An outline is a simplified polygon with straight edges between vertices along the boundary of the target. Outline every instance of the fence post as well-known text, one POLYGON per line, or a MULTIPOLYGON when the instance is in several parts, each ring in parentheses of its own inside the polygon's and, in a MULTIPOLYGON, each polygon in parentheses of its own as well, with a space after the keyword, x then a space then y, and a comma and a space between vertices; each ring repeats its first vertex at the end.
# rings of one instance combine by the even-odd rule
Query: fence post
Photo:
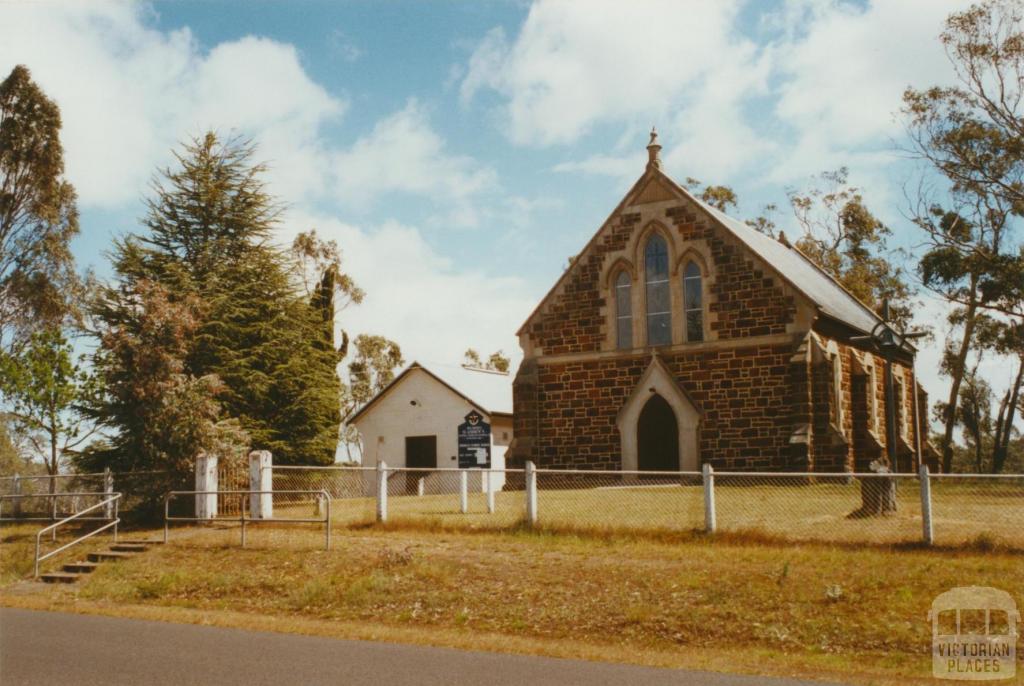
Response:
MULTIPOLYGON (((202 452, 196 457, 195 491, 218 491, 218 479, 217 456, 202 452)), ((216 492, 195 496, 195 518, 204 520, 213 519, 217 516, 218 500, 216 492)))
POLYGON ((460 512, 465 515, 468 511, 468 474, 466 470, 460 470, 460 512))
POLYGON ((249 459, 250 492, 250 514, 253 519, 273 519, 273 506, 272 479, 272 455, 270 451, 259 450, 250 452, 249 459), (254 493, 257 491, 263 491, 263 493, 254 493))
MULTIPOLYGON (((16 473, 14 476, 12 488, 13 488, 12 495, 21 495, 22 489, 21 479, 20 475, 16 473)), ((21 498, 13 498, 13 518, 19 518, 21 514, 21 498)))
POLYGON ((489 514, 493 514, 495 511, 495 497, 492 482, 492 470, 488 468, 485 472, 486 484, 486 494, 487 510, 489 514))
POLYGON ((933 540, 932 503, 931 494, 929 469, 927 465, 922 463, 919 470, 922 523, 922 538, 925 545, 932 546, 933 540))
POLYGON ((538 516, 537 499, 537 484, 536 467, 532 461, 525 462, 525 480, 527 521, 532 526, 536 524, 538 516))
POLYGON ((425 495, 425 477, 420 477, 417 481, 417 496, 421 497, 425 495))
POLYGON ((385 461, 382 460, 377 463, 377 501, 376 518, 378 522, 387 522, 387 466, 385 461))
POLYGON ((705 516, 705 529, 707 533, 714 533, 716 530, 716 515, 714 485, 714 475, 712 466, 708 463, 704 463, 702 467, 702 473, 704 492, 705 516))
MULTIPOLYGON (((113 493, 113 476, 108 466, 104 470, 104 483, 104 498, 109 499, 113 493)), ((108 519, 114 519, 114 505, 112 502, 105 505, 105 517, 108 519)))

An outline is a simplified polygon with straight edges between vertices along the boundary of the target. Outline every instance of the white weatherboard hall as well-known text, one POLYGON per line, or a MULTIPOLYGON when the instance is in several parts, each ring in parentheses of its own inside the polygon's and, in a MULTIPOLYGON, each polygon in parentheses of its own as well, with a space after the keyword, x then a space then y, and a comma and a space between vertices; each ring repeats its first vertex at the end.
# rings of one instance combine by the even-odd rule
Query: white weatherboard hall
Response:
MULTIPOLYGON (((430 369, 414 361, 356 414, 351 421, 360 433, 364 466, 374 466, 383 460, 389 468, 459 468, 459 429, 475 411, 490 428, 490 469, 503 470, 505 465, 505 453, 512 438, 512 380, 509 374, 460 366, 432 365, 430 369)), ((406 480, 406 489, 415 492, 422 477, 426 493, 455 492, 458 488, 458 479, 451 476, 425 473, 397 473, 390 478, 391 488, 402 487, 397 481, 406 480)), ((480 474, 470 471, 470 489, 484 490, 486 485, 480 474)), ((498 491, 504 484, 503 474, 493 474, 491 487, 498 491)))

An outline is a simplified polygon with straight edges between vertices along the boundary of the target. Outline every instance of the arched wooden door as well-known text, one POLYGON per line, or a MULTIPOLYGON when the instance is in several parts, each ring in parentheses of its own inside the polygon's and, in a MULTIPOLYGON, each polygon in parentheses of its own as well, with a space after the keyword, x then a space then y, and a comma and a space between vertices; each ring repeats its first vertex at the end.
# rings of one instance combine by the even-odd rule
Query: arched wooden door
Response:
POLYGON ((679 433, 677 419, 669 403, 660 395, 655 393, 648 400, 639 416, 637 429, 638 469, 642 471, 676 471, 680 470, 679 449, 679 433))

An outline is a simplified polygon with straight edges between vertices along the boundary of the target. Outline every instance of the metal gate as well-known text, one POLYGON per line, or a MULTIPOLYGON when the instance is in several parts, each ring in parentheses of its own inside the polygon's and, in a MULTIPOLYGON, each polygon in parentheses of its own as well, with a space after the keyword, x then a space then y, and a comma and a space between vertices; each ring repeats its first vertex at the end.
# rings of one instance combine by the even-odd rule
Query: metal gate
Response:
MULTIPOLYGON (((248 466, 244 461, 223 460, 218 463, 218 491, 248 491, 250 487, 248 466)), ((241 514, 242 497, 235 495, 223 495, 218 497, 218 515, 233 515, 237 516, 241 514)))

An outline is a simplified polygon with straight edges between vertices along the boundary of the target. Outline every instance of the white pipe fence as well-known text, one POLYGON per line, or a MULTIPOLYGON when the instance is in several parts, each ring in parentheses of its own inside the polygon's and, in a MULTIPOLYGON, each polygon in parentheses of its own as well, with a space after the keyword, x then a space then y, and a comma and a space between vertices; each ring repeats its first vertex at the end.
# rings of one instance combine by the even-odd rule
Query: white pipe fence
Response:
MULTIPOLYGON (((523 525, 557 529, 641 531, 704 531, 710 533, 750 533, 783 540, 896 544, 957 545, 982 541, 1024 549, 1024 475, 936 475, 923 468, 916 474, 745 472, 716 471, 708 465, 699 472, 657 472, 536 468, 531 462, 523 469, 483 470, 396 468, 382 462, 376 467, 273 465, 268 457, 260 454, 250 462, 249 509, 252 518, 287 517, 309 506, 308 499, 284 491, 323 490, 333 499, 332 517, 336 525, 351 525, 377 521, 421 521, 445 527, 502 528, 523 525)), ((0 519, 59 518, 96 502, 66 495, 69 491, 108 495, 117 490, 130 499, 131 485, 164 474, 155 472, 0 477, 0 497, 0 513, 0 519)))
POLYGON ((396 468, 381 462, 376 468, 271 466, 273 489, 322 488, 335 498, 335 517, 344 523, 427 521, 445 527, 499 528, 522 524, 552 528, 637 531, 694 531, 751 534, 785 540, 845 543, 912 543, 956 545, 984 540, 1024 549, 1024 475, 931 475, 925 468, 916 474, 744 472, 715 471, 708 464, 699 472, 664 472, 539 469, 529 462, 523 470, 438 469, 396 468), (500 489, 490 487, 495 482, 503 483, 500 489))

